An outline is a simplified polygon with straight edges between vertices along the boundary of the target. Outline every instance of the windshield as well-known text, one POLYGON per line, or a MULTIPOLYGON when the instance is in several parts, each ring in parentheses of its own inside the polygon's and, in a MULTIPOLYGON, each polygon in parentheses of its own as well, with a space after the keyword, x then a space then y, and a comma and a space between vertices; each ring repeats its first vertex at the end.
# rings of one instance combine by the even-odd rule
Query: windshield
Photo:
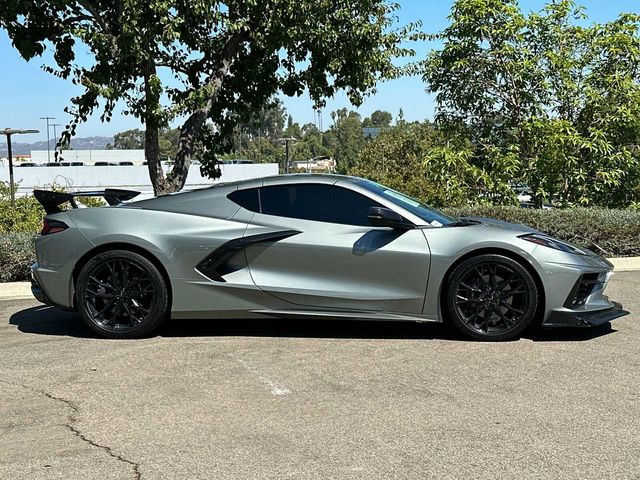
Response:
POLYGON ((448 216, 443 213, 420 202, 406 195, 372 181, 364 179, 356 179, 355 183, 389 200, 395 204, 412 213, 420 218, 430 225, 437 227, 452 224, 458 222, 453 218, 448 216))

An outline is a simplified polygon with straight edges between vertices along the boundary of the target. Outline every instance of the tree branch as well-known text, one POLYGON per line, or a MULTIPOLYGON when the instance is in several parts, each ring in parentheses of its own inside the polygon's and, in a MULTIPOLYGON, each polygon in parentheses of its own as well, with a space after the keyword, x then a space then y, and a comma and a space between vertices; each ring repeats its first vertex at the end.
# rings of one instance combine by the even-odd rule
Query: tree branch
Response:
POLYGON ((78 0, 78 3, 86 10, 90 13, 94 20, 95 20, 105 33, 110 33, 110 29, 104 19, 93 4, 88 0, 78 0))
POLYGON ((215 69, 207 80, 206 84, 210 89, 210 94, 205 104, 190 115, 180 129, 179 145, 172 171, 168 178, 173 184, 173 190, 179 190, 183 188, 187 176, 195 141, 220 91, 226 76, 243 42, 249 38, 242 31, 231 35, 227 40, 222 49, 215 69))

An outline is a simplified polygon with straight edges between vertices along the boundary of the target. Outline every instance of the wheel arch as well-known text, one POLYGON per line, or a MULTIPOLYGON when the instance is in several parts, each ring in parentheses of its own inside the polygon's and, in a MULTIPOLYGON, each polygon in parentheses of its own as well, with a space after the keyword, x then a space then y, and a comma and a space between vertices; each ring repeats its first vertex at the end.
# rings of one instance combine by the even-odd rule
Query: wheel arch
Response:
POLYGON ((76 263, 72 271, 73 299, 75 308, 75 297, 76 285, 79 274, 89 260, 99 254, 114 250, 123 250, 139 254, 154 264, 161 274, 167 286, 168 298, 168 311, 171 311, 173 297, 171 280, 166 269, 158 257, 148 250, 144 248, 134 244, 123 242, 112 242, 99 245, 85 253, 76 263))
POLYGON ((440 285, 440 290, 438 296, 443 324, 448 322, 447 302, 445 297, 446 293, 446 286, 451 275, 457 266, 466 260, 473 257, 486 254, 495 254, 507 257, 517 262, 530 273, 535 283, 538 290, 539 300, 531 327, 542 323, 546 306, 546 294, 542 280, 538 272, 533 265, 522 256, 506 248, 494 247, 487 247, 469 251, 457 259, 447 270, 440 285))

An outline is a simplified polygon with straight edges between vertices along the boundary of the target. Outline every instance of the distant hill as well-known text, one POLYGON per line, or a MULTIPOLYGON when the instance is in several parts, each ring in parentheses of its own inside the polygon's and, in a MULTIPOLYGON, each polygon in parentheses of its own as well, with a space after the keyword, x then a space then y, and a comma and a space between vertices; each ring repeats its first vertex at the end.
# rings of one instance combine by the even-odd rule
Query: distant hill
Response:
MULTIPOLYGON (((93 136, 95 137, 76 138, 71 140, 71 147, 76 150, 96 150, 105 149, 108 143, 113 143, 113 137, 93 136)), ((47 150, 47 141, 42 141, 31 143, 15 142, 21 136, 12 136, 12 151, 13 155, 19 155, 30 154, 31 150, 47 150)), ((7 153, 6 137, 0 137, 0 157, 6 157, 7 153)), ((54 144, 52 139, 50 146, 53 152, 54 144)))

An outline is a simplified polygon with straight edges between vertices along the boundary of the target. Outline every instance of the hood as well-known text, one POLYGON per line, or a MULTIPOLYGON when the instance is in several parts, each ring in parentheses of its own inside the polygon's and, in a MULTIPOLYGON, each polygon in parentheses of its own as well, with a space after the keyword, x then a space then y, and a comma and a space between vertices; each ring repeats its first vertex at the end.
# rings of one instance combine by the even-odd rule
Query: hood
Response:
POLYGON ((517 224, 495 219, 491 218, 483 217, 470 216, 461 218, 464 219, 476 221, 481 223, 485 225, 491 226, 513 231, 525 233, 542 233, 542 232, 522 224, 517 224))

